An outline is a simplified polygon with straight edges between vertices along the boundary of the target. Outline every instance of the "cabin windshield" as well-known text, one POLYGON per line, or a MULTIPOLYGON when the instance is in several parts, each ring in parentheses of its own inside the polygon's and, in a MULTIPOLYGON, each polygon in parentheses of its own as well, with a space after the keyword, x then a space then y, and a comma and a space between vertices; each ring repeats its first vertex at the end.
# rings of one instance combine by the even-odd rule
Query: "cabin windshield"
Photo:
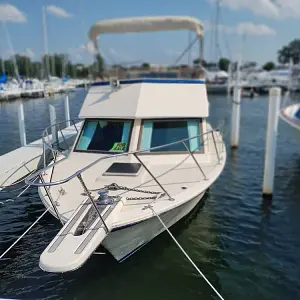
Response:
MULTIPOLYGON (((184 120, 143 120, 143 126, 142 131, 140 137, 140 141, 139 146, 140 150, 145 150, 151 148, 168 144, 176 142, 184 139, 193 138, 185 142, 191 151, 202 151, 201 138, 200 136, 202 131, 202 123, 201 119, 192 119, 184 120)), ((186 152, 187 150, 183 143, 178 143, 176 144, 157 149, 152 149, 148 152, 167 152, 171 153, 186 152)))
POLYGON ((100 120, 86 120, 83 127, 79 138, 74 151, 87 152, 97 152, 101 153, 112 152, 127 152, 129 148, 129 144, 132 127, 132 120, 108 120, 102 119, 100 120))

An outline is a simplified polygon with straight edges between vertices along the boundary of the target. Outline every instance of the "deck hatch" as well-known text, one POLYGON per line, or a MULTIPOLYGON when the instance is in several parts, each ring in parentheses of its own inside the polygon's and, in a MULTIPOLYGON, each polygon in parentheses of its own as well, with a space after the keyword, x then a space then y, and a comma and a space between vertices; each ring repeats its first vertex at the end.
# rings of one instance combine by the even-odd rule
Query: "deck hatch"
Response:
POLYGON ((115 163, 114 163, 107 169, 103 175, 110 176, 116 176, 120 175, 127 176, 137 176, 141 168, 141 164, 139 163, 123 163, 117 162, 115 163))

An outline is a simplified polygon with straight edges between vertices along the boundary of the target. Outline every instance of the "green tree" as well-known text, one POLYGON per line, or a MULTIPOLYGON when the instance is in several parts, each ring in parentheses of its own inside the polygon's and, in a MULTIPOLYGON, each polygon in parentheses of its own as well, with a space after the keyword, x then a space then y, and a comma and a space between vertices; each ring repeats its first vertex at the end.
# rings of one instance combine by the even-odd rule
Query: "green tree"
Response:
POLYGON ((275 63, 271 61, 270 61, 266 63, 265 63, 263 67, 264 70, 269 71, 274 69, 275 67, 275 63))
MULTIPOLYGON (((197 58, 193 60, 193 64, 196 65, 200 64, 201 60, 200 58, 197 58)), ((206 67, 207 66, 207 62, 204 60, 202 60, 202 66, 206 67)))
POLYGON ((14 65, 12 59, 7 59, 9 60, 5 60, 4 63, 5 68, 6 72, 7 75, 12 77, 15 76, 15 72, 14 65))
POLYGON ((150 68, 150 64, 146 62, 144 62, 143 64, 142 62, 141 68, 145 69, 149 69, 150 68))
MULTIPOLYGON (((42 79, 48 78, 49 75, 60 77, 66 76, 70 76, 76 78, 86 78, 94 72, 96 74, 103 74, 104 68, 104 62, 102 56, 97 56, 96 62, 91 65, 87 66, 82 64, 73 64, 72 62, 66 54, 56 53, 52 55, 43 56, 41 61, 31 61, 30 57, 18 54, 15 57, 18 70, 20 75, 23 75, 27 77, 34 77, 42 79)), ((0 59, 0 76, 4 70, 9 77, 16 77, 15 66, 14 68, 13 57, 9 59, 5 60, 0 59)))
POLYGON ((26 56, 20 55, 16 54, 18 55, 15 55, 16 63, 18 68, 19 74, 25 76, 29 77, 30 75, 30 64, 31 66, 30 58, 26 56))
POLYGON ((94 74, 95 77, 99 76, 103 76, 104 66, 104 61, 101 55, 100 54, 96 54, 95 57, 95 63, 93 64, 94 74))
POLYGON ((0 57, 0 77, 4 72, 4 68, 3 70, 4 62, 0 57))
POLYGON ((230 61, 229 59, 223 57, 222 59, 221 57, 218 63, 219 69, 227 72, 229 67, 230 61))
POLYGON ((292 41, 287 45, 282 47, 278 52, 278 59, 279 63, 288 63, 291 58, 294 64, 298 64, 300 61, 300 39, 296 39, 292 41))

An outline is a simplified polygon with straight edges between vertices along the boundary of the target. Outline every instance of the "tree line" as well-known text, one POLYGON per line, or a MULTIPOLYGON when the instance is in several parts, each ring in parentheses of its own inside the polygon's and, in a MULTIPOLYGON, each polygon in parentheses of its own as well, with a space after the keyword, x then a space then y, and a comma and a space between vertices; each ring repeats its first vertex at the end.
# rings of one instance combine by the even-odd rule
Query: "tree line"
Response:
POLYGON ((90 76, 95 75, 95 73, 101 73, 104 67, 104 62, 101 56, 98 56, 95 62, 90 65, 86 65, 77 63, 75 64, 70 61, 68 55, 64 54, 44 55, 40 61, 33 61, 27 56, 17 54, 5 60, 0 58, 0 75, 4 73, 9 77, 19 77, 46 79, 50 76, 62 77, 66 76, 74 78, 86 78, 90 76))
MULTIPOLYGON (((286 64, 290 62, 290 61, 294 64, 299 64, 300 62, 300 39, 294 39, 294 40, 289 43, 289 44, 282 47, 277 53, 277 61, 281 64, 286 64)), ((203 66, 208 68, 213 66, 217 66, 220 70, 227 71, 230 63, 230 59, 223 57, 216 63, 215 62, 211 63, 211 62, 202 61, 203 66)), ((263 65, 263 69, 267 71, 269 71, 275 68, 276 64, 276 63, 272 61, 268 61, 263 65)), ((194 63, 195 64, 199 64, 200 60, 195 58, 194 63)), ((254 66, 257 64, 254 62, 250 63, 250 65, 254 66)), ((236 66, 236 64, 234 64, 234 69, 236 66)))
MULTIPOLYGON (((79 63, 73 64, 67 55, 58 53, 53 55, 46 55, 42 57, 41 61, 33 61, 27 56, 18 54, 5 60, 0 58, 0 74, 6 73, 7 76, 11 77, 24 76, 28 78, 35 78, 44 79, 50 76, 62 77, 66 76, 76 78, 86 78, 92 76, 102 76, 105 68, 104 60, 98 53, 94 63, 90 65, 78 64, 79 63)), ((288 44, 282 47, 278 52, 277 59, 279 63, 284 64, 288 63, 291 61, 295 64, 300 64, 300 39, 295 39, 288 44)), ((230 60, 224 57, 217 62, 211 62, 201 61, 202 65, 207 68, 212 67, 217 67, 221 70, 228 71, 230 60)), ((145 69, 150 68, 150 64, 144 61, 143 65, 127 67, 116 65, 115 68, 132 69, 145 69)), ((262 66, 265 70, 269 71, 275 68, 275 62, 269 61, 262 66)), ((196 59, 193 61, 194 65, 200 64, 200 59, 196 59)), ((236 63, 233 63, 233 69, 236 69, 236 63)), ((251 64, 254 66, 257 64, 253 63, 251 64)), ((182 67, 187 65, 184 65, 178 67, 182 67)))

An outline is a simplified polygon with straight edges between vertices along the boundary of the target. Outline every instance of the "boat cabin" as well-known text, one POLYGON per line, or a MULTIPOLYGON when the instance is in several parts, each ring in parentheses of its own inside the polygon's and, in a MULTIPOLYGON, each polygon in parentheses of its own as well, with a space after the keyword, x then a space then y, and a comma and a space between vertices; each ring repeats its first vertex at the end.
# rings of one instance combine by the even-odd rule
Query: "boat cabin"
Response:
POLYGON ((136 151, 141 151, 141 154, 176 154, 185 153, 189 150, 200 153, 204 152, 201 134, 206 131, 206 118, 209 112, 209 107, 204 80, 158 79, 141 79, 137 80, 129 80, 94 83, 89 92, 78 117, 85 120, 72 152, 79 153, 113 154, 136 151), (185 143, 175 143, 181 140, 186 140, 185 143))

